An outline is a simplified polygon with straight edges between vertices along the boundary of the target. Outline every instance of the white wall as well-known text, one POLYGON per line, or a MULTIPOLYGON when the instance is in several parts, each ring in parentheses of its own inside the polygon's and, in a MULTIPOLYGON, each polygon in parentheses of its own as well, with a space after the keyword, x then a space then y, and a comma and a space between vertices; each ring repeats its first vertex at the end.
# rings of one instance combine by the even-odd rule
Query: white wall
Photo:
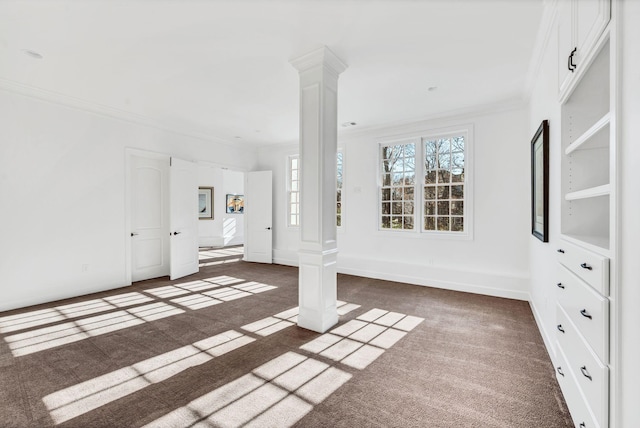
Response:
POLYGON ((219 167, 202 164, 198 166, 199 186, 214 187, 214 220, 199 220, 199 245, 203 247, 212 246, 219 247, 233 245, 239 245, 244 243, 244 214, 226 214, 226 194, 244 194, 244 172, 231 170, 219 167))
POLYGON ((244 214, 226 214, 226 194, 244 195, 244 173, 237 171, 223 170, 223 186, 224 192, 222 196, 222 206, 224 207, 223 216, 223 245, 238 245, 244 243, 244 214))
POLYGON ((125 244, 130 232, 125 229, 125 151, 127 147, 164 153, 187 160, 203 160, 247 170, 253 169, 257 156, 253 150, 241 150, 225 144, 208 141, 86 111, 0 89, 0 117, 4 118, 0 131, 0 219, 5 226, 0 243, 0 311, 126 285, 125 264, 125 244))
MULTIPOLYGON (((530 181, 528 174, 529 156, 527 111, 521 106, 490 113, 470 114, 449 119, 432 120, 399 127, 382 129, 346 139, 339 137, 339 145, 344 149, 343 227, 338 233, 338 272, 521 299, 528 299, 528 246, 530 181), (379 233, 377 220, 378 204, 378 144, 379 138, 430 130, 472 123, 474 135, 474 239, 467 241, 430 238, 424 235, 385 231, 379 233)), ((259 150, 259 168, 274 171, 274 260, 279 263, 297 265, 298 230, 286 226, 286 176, 287 156, 298 152, 296 145, 259 150)))
POLYGON ((530 141, 543 119, 549 120, 549 242, 545 243, 528 233, 528 241, 530 256, 529 262, 531 267, 530 303, 551 357, 555 360, 554 334, 556 325, 555 302, 557 272, 556 268, 557 262, 556 253, 559 243, 561 216, 560 206, 561 202, 561 180, 560 161, 562 156, 561 149, 561 129, 560 125, 561 107, 558 101, 558 79, 557 30, 551 30, 539 66, 538 74, 533 87, 530 102, 530 113, 528 127, 529 139, 521 143, 530 147, 530 141))
POLYGON ((213 203, 213 220, 209 219, 199 220, 198 226, 199 236, 199 247, 223 246, 223 221, 224 209, 223 168, 204 165, 198 165, 198 180, 199 186, 214 188, 213 203))
POLYGON ((620 427, 640 427, 640 412, 638 408, 640 393, 640 311, 638 307, 640 303, 640 275, 638 271, 638 261, 640 257, 640 200, 638 188, 640 181, 640 101, 640 50, 637 45, 640 38, 640 2, 633 0, 625 0, 617 3, 621 6, 620 20, 622 38, 620 54, 621 62, 620 85, 621 89, 619 93, 621 98, 619 120, 620 124, 619 183, 619 206, 621 214, 619 220, 619 294, 618 298, 619 318, 615 321, 619 328, 620 348, 620 399, 618 405, 621 414, 620 427))

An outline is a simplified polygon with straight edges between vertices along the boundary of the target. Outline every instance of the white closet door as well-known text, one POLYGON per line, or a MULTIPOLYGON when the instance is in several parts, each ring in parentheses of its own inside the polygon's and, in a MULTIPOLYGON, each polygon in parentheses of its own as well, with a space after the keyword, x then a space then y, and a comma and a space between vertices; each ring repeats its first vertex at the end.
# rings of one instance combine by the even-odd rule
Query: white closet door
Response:
POLYGON ((197 164, 172 157, 170 171, 170 279, 177 279, 198 272, 199 268, 198 253, 198 187, 197 164))
POLYGON ((131 229, 130 233, 131 241, 131 273, 133 282, 169 275, 169 211, 168 207, 169 167, 169 159, 150 158, 137 156, 131 156, 131 229))
POLYGON ((266 263, 272 263, 272 171, 260 171, 246 173, 245 190, 245 250, 244 261, 266 263))

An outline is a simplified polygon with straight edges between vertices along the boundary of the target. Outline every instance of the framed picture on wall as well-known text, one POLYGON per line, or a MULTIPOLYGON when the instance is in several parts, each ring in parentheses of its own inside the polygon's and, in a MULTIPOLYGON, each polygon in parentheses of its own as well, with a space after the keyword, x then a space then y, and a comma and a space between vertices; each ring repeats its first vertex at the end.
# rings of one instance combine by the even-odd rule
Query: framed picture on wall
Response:
POLYGON ((198 200, 198 215, 200 220, 213 220, 214 216, 213 211, 213 203, 214 187, 199 187, 198 200))
POLYGON ((226 213, 231 214, 240 214, 244 213, 244 195, 226 194, 226 213))
POLYGON ((548 121, 544 120, 540 125, 531 142, 531 183, 532 234, 543 242, 548 242, 549 196, 549 128, 548 121))

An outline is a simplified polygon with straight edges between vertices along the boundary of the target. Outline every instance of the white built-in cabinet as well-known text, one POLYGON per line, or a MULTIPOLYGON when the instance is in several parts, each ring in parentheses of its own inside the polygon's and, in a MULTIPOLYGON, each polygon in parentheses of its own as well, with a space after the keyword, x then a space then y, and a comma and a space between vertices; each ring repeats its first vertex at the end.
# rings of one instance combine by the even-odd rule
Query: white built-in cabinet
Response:
POLYGON ((558 81, 560 94, 566 94, 578 70, 586 64, 589 58, 589 54, 593 50, 609 21, 611 14, 611 0, 558 0, 558 65, 559 77, 558 81))
POLYGON ((610 426, 611 388, 610 374, 615 369, 611 355, 611 314, 614 309, 612 295, 616 254, 615 250, 616 172, 615 93, 612 79, 615 74, 615 62, 610 19, 610 2, 600 0, 560 1, 558 6, 559 55, 566 53, 563 64, 567 73, 560 72, 561 132, 561 238, 557 250, 558 260, 556 284, 556 374, 575 425, 580 428, 606 428, 610 426))

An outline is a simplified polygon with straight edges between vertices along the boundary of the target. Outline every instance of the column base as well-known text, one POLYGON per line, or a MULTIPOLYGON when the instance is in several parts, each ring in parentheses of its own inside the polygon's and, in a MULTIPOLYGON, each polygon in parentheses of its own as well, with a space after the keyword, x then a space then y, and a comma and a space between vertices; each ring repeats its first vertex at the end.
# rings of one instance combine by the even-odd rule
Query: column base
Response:
POLYGON ((335 304, 332 309, 327 310, 323 313, 302 308, 300 310, 298 317, 298 326, 306 329, 320 333, 324 333, 337 324, 339 319, 335 304))
POLYGON ((338 322, 337 305, 337 272, 336 268, 337 254, 337 248, 326 251, 299 251, 299 305, 298 326, 320 333, 324 333, 338 322))

